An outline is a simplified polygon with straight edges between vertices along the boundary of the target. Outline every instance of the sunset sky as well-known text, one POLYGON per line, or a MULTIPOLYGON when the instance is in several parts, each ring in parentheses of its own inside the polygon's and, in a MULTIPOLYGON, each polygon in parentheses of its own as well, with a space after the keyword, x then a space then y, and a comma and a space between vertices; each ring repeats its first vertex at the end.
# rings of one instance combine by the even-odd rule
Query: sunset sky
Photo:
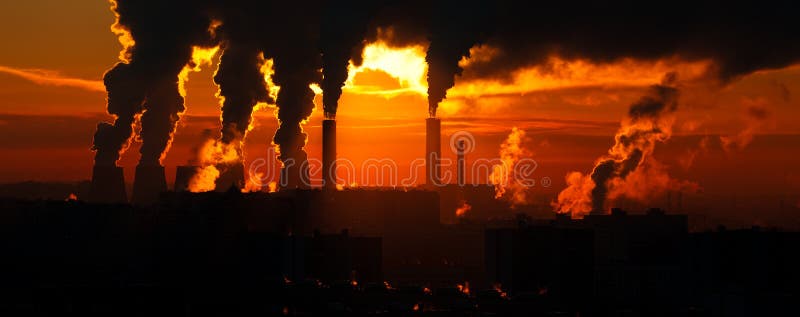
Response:
MULTIPOLYGON (((480 79, 467 73, 453 87, 438 112, 443 124, 443 150, 445 157, 455 157, 447 145, 448 136, 457 131, 467 131, 475 135, 477 147, 467 160, 498 157, 501 144, 515 126, 526 132, 522 145, 538 163, 537 175, 553 179, 550 188, 533 189, 544 195, 540 202, 547 203, 566 185, 565 176, 569 171, 590 172, 595 163, 614 143, 614 136, 632 104, 670 72, 678 72, 680 95, 672 139, 656 145, 655 156, 666 165, 672 177, 698 184, 702 189, 696 200, 697 209, 733 209, 744 206, 760 209, 792 208, 795 213, 800 205, 800 168, 796 162, 800 154, 800 65, 760 71, 724 82, 707 76, 711 61, 685 60, 678 57, 653 60, 619 59, 600 64, 589 61, 552 56, 545 67, 529 67, 513 70, 507 79, 480 79), (732 205, 708 207, 724 201, 732 205), (722 139, 732 142, 726 147, 722 139)), ((92 138, 98 122, 112 119, 105 111, 104 73, 118 61, 121 44, 109 28, 115 19, 106 1, 5 1, 0 3, 0 38, 4 39, 0 62, 0 182, 41 181, 74 181, 90 179, 93 161, 92 138)), ((364 65, 352 70, 339 105, 338 122, 338 156, 359 164, 368 158, 392 158, 400 166, 401 176, 407 175, 409 162, 424 156, 424 120, 427 116, 425 46, 389 47, 383 43, 370 43, 364 53, 364 65)), ((196 150, 205 140, 219 136, 219 105, 213 78, 218 56, 213 65, 191 74, 187 87, 186 110, 181 121, 172 147, 164 161, 168 183, 174 178, 174 167, 196 159, 196 150)), ((247 161, 266 156, 277 124, 272 107, 258 110, 254 129, 246 138, 247 161)), ((305 128, 309 135, 307 147, 311 158, 320 158, 321 95, 317 95, 315 112, 305 128)), ((139 154, 135 142, 120 162, 130 183, 139 154)), ((753 222, 774 222, 786 214, 766 214, 748 218, 753 222)), ((490 58, 491 48, 473 48, 472 59, 490 58)))

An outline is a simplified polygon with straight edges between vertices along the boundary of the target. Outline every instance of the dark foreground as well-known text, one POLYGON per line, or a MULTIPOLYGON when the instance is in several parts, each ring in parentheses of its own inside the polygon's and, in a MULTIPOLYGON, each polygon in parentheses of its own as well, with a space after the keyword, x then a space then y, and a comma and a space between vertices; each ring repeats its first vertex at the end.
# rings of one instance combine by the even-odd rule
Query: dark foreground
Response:
POLYGON ((504 227, 493 223, 442 225, 423 217, 439 206, 428 194, 380 193, 374 201, 398 198, 388 205, 364 204, 364 192, 334 197, 341 204, 359 198, 361 205, 346 203, 342 209, 321 208, 314 202, 331 198, 300 192, 293 196, 223 194, 177 195, 152 206, 94 205, 79 202, 27 201, 0 201, 0 316, 339 316, 343 315, 434 316, 787 316, 796 311, 800 292, 800 233, 755 228, 688 233, 685 215, 671 215, 658 210, 629 215, 621 211, 575 220, 562 217, 545 221, 517 218, 504 227), (405 207, 401 201, 408 196, 420 201, 405 207))

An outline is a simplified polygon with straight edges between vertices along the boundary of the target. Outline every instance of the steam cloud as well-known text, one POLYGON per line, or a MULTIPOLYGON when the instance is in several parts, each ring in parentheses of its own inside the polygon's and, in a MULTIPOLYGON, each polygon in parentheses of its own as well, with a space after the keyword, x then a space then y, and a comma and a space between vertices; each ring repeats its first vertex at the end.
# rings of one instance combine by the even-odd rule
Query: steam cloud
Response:
POLYGON ((221 186, 237 186, 240 180, 236 174, 237 168, 241 168, 244 160, 243 142, 251 127, 253 113, 257 104, 261 103, 274 104, 275 100, 269 93, 269 89, 264 70, 266 63, 262 47, 262 36, 256 30, 262 29, 256 19, 245 11, 258 7, 240 6, 235 9, 221 10, 222 24, 218 29, 221 39, 222 53, 214 81, 219 87, 218 95, 221 100, 221 132, 219 140, 208 140, 204 146, 199 160, 204 163, 199 173, 195 174, 190 186, 190 191, 206 191, 215 189, 217 180, 225 173, 231 173, 228 177, 232 184, 228 184, 223 181, 221 186))
POLYGON ((650 87, 649 92, 629 108, 628 116, 617 133, 614 145, 607 154, 599 159, 588 177, 576 172, 570 173, 567 177, 568 187, 559 194, 558 201, 553 204, 557 211, 563 213, 570 212, 574 215, 579 216, 589 212, 605 212, 607 199, 624 196, 644 201, 658 193, 668 189, 680 189, 694 185, 670 179, 664 167, 651 156, 658 142, 664 142, 671 137, 674 120, 674 113, 677 109, 679 92, 675 86, 676 78, 674 72, 666 75, 662 83, 650 87))
MULTIPOLYGON (((279 147, 280 159, 291 174, 289 187, 300 186, 299 179, 307 174, 307 155, 304 148, 307 137, 300 126, 311 114, 314 108, 313 98, 315 94, 309 86, 321 82, 319 49, 317 44, 319 40, 318 3, 278 3, 250 0, 232 2, 219 3, 218 11, 222 17, 220 31, 224 38, 224 52, 214 81, 220 85, 220 95, 225 98, 222 111, 223 128, 221 143, 241 142, 249 129, 254 107, 259 103, 276 103, 278 108, 277 115, 280 124, 273 141, 279 147), (271 81, 280 88, 275 101, 269 93, 269 88, 265 80, 264 65, 272 59, 271 81)), ((237 151, 241 157, 241 148, 237 151)))
POLYGON ((269 95, 269 91, 261 69, 265 63, 262 53, 253 43, 241 42, 231 39, 226 42, 217 72, 214 78, 215 83, 220 87, 219 95, 224 98, 222 109, 222 122, 221 141, 226 144, 242 140, 245 136, 251 123, 253 111, 257 103, 265 103, 274 104, 275 100, 269 95))
POLYGON ((503 199, 509 202, 513 208, 529 203, 529 199, 528 190, 531 186, 530 177, 537 167, 535 162, 530 157, 533 155, 523 147, 523 142, 525 138, 525 131, 514 126, 505 141, 501 144, 499 153, 501 164, 494 165, 489 178, 495 189, 495 199, 503 199))
POLYGON ((675 82, 674 74, 668 74, 662 84, 652 86, 649 95, 644 96, 630 107, 628 115, 629 121, 616 136, 616 144, 609 152, 610 156, 604 159, 596 165, 591 175, 595 186, 591 193, 594 211, 603 211, 609 188, 609 181, 613 178, 624 179, 642 164, 645 157, 651 155, 657 141, 663 142, 671 136, 671 118, 662 121, 662 116, 671 114, 677 109, 678 89, 668 86, 675 82))

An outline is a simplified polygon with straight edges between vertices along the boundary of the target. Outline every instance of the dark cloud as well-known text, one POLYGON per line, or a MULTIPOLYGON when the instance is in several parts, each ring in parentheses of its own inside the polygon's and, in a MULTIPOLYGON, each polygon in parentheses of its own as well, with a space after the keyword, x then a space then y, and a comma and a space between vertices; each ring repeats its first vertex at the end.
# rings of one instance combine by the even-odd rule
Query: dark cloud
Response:
POLYGON ((800 50, 794 10, 789 2, 774 3, 770 1, 753 4, 720 3, 709 1, 682 1, 659 4, 644 2, 603 2, 581 3, 551 1, 538 3, 510 0, 496 2, 500 13, 485 44, 498 49, 498 55, 490 60, 471 64, 466 74, 477 77, 506 77, 515 69, 544 63, 548 57, 555 54, 565 58, 579 58, 601 63, 630 57, 649 60, 676 56, 688 60, 713 59, 716 65, 714 74, 724 81, 761 69, 779 68, 798 61, 800 50))
POLYGON ((429 104, 431 112, 446 95, 446 90, 452 86, 455 76, 462 75, 467 79, 484 78, 509 80, 516 69, 533 66, 546 66, 549 58, 554 55, 567 59, 580 59, 598 63, 608 63, 627 58, 650 60, 677 58, 690 61, 711 60, 713 65, 709 75, 724 83, 757 70, 780 68, 800 61, 800 35, 797 30, 792 4, 787 2, 750 4, 720 3, 709 1, 683 1, 660 4, 633 2, 600 2, 580 3, 555 1, 534 3, 518 0, 494 1, 416 1, 394 2, 376 16, 368 39, 382 38, 391 44, 430 43, 427 59, 429 63, 429 104), (484 45, 492 47, 493 57, 474 60, 462 70, 457 61, 469 54, 469 47, 484 45))
POLYGON ((365 39, 369 42, 383 41, 391 46, 400 47, 422 44, 427 44, 428 38, 427 32, 431 19, 430 11, 421 9, 429 6, 429 2, 417 0, 411 1, 390 0, 382 2, 382 4, 371 18, 365 39))

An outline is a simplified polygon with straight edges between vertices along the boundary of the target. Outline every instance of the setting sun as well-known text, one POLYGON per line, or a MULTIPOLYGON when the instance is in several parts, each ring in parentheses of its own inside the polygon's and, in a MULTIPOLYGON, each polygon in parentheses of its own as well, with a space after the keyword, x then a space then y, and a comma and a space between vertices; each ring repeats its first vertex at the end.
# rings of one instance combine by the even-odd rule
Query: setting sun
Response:
POLYGON ((425 61, 425 48, 420 46, 393 48, 382 42, 368 44, 364 49, 362 65, 357 67, 350 63, 348 77, 344 88, 346 92, 357 94, 369 94, 378 95, 390 98, 403 94, 418 94, 423 95, 427 94, 427 85, 425 79, 427 72, 427 65, 425 61), (370 71, 382 71, 398 81, 399 87, 394 88, 371 84, 369 79, 364 80, 368 84, 361 84, 356 82, 357 77, 370 71))

